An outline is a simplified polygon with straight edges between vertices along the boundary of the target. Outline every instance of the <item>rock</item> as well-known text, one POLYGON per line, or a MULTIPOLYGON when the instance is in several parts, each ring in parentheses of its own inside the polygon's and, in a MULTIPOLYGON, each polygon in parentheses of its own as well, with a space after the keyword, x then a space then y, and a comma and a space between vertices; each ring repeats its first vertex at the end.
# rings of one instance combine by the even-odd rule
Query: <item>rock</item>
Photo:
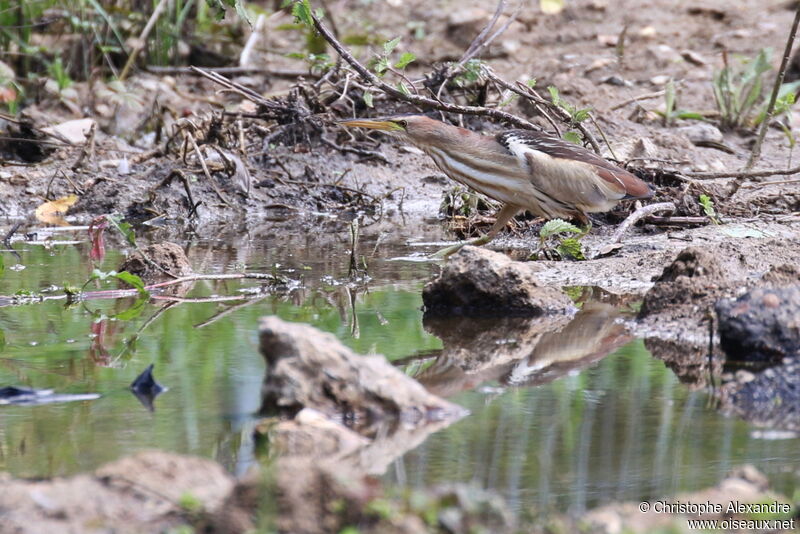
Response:
POLYGON ((423 301, 426 314, 437 315, 496 316, 500 315, 539 316, 544 314, 570 311, 574 309, 572 302, 562 291, 544 285, 535 277, 533 264, 514 261, 503 254, 476 247, 464 247, 445 264, 439 276, 427 284, 423 291, 423 301))
MULTIPOLYGON (((718 376, 722 370, 722 360, 718 358, 708 359, 708 341, 701 336, 693 335, 676 335, 666 339, 655 336, 647 337, 644 341, 645 346, 654 358, 664 361, 665 365, 671 369, 682 383, 691 390, 698 390, 707 388, 710 376, 718 376)), ((687 330, 694 330, 693 325, 687 325, 687 330)), ((709 331, 706 326, 705 332, 709 331)))
POLYGON ((800 354, 800 285, 777 289, 756 288, 737 299, 721 299, 715 307, 718 318, 718 326, 721 347, 731 359, 742 361, 780 361, 783 357, 800 354))
POLYGON ((186 276, 192 274, 192 268, 183 250, 179 245, 169 242, 163 242, 150 245, 131 254, 119 267, 117 271, 126 271, 148 280, 157 279, 167 276, 164 271, 168 272, 175 276, 186 276))
POLYGON ((82 144, 86 141, 86 137, 91 129, 96 124, 94 120, 90 118, 80 119, 67 121, 51 127, 43 128, 44 132, 51 134, 64 139, 73 144, 78 145, 82 144))
POLYGON ((716 127, 707 123, 699 123, 678 128, 677 131, 690 140, 693 144, 698 145, 713 143, 722 143, 724 139, 721 131, 716 127))
POLYGON ((650 83, 657 86, 662 86, 667 84, 672 77, 667 75, 657 75, 649 79, 650 83))
POLYGON ((789 264, 773 265, 763 278, 763 283, 771 287, 779 287, 800 284, 800 269, 797 265, 789 264))
POLYGON ((283 456, 300 456, 333 458, 341 456, 345 456, 370 443, 368 439, 340 424, 333 421, 321 413, 309 408, 304 408, 292 420, 280 421, 269 431, 270 437, 270 450, 274 450, 283 456))
POLYGON ((740 376, 738 371, 735 379, 723 383, 716 395, 720 402, 720 408, 725 412, 731 413, 749 422, 772 429, 800 431, 800 356, 783 359, 780 365, 774 365, 748 376, 740 376))
MULTIPOLYGON (((790 517, 781 512, 791 513, 792 507, 790 500, 769 490, 766 486, 766 477, 751 466, 743 466, 735 469, 716 486, 689 493, 668 497, 660 496, 648 502, 626 502, 609 504, 590 511, 577 518, 564 518, 552 521, 554 525, 558 522, 562 528, 551 528, 550 530, 560 532, 591 532, 595 534, 643 534, 655 532, 686 532, 687 519, 721 520, 725 519, 752 520, 755 514, 744 509, 734 511, 727 509, 732 503, 751 504, 776 507, 779 511, 774 517, 790 517), (678 509, 677 503, 694 505, 694 511, 683 514, 670 511, 670 505, 678 509)), ((738 532, 738 529, 722 529, 726 532, 738 532)))
POLYGON ((688 62, 696 66, 705 66, 708 62, 701 55, 693 51, 689 50, 683 50, 681 53, 681 57, 688 62))
POLYGON ((307 325, 286 322, 276 317, 264 317, 260 325, 260 350, 267 363, 267 370, 262 390, 264 397, 261 411, 295 414, 303 408, 313 408, 329 417, 355 421, 362 434, 373 424, 388 420, 400 420, 406 423, 419 423, 458 419, 466 414, 465 410, 427 392, 424 387, 387 362, 383 356, 361 356, 354 353, 333 336, 307 325))
POLYGON ((121 534, 131 534, 143 532, 167 532, 187 523, 186 510, 178 503, 189 494, 199 505, 200 510, 212 513, 221 505, 234 486, 233 479, 221 465, 211 460, 156 451, 145 451, 102 466, 93 473, 49 480, 15 480, 0 474, 0 508, 3 517, 0 531, 21 534, 37 534, 45 532, 113 532, 121 534))
POLYGON ((639 314, 640 318, 669 309, 671 313, 678 315, 675 308, 681 306, 689 306, 693 312, 683 316, 699 315, 699 310, 709 307, 719 298, 734 292, 738 282, 742 281, 747 277, 748 272, 741 255, 735 251, 735 244, 726 244, 710 248, 689 247, 681 251, 672 263, 666 267, 651 289, 646 294, 639 314))

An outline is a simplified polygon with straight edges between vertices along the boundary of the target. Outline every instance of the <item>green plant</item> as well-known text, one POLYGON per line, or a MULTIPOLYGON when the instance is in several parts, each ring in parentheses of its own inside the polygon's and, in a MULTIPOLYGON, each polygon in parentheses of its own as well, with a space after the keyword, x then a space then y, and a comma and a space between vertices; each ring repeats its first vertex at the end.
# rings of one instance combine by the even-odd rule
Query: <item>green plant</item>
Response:
POLYGON ((703 209, 705 215, 715 224, 720 224, 717 214, 714 207, 714 203, 708 195, 703 194, 699 196, 699 202, 703 209))
POLYGON ((416 60, 416 56, 410 52, 404 52, 398 56, 393 57, 394 52, 401 40, 401 36, 387 41, 383 44, 382 53, 376 54, 371 61, 369 65, 376 74, 380 77, 384 77, 388 71, 402 79, 396 85, 397 89, 406 94, 410 94, 409 87, 413 87, 412 83, 403 72, 408 65, 416 60))
POLYGON ((540 254, 548 259, 561 258, 559 259, 586 260, 580 240, 588 232, 570 223, 561 219, 553 219, 544 224, 540 230, 539 235, 540 240, 538 249, 532 254, 532 259, 539 259, 540 254), (575 234, 577 237, 568 237, 569 234, 575 234))
POLYGON ((665 87, 665 108, 664 112, 656 111, 656 113, 662 116, 664 126, 671 126, 676 119, 686 119, 705 120, 705 117, 699 113, 691 111, 676 109, 677 99, 677 92, 675 87, 674 80, 670 78, 665 87))
MULTIPOLYGON (((725 59, 725 67, 713 76, 713 90, 716 103, 720 116, 720 126, 724 129, 734 129, 759 125, 765 119, 768 102, 766 91, 770 84, 771 58, 772 52, 771 48, 763 48, 755 58, 734 58, 732 65, 725 59)), ((781 85, 776 103, 775 116, 788 113, 794 104, 794 94, 800 86, 800 82, 792 82, 781 85)))
POLYGON ((72 85, 73 82, 68 73, 60 57, 56 57, 48 66, 48 72, 57 85, 59 92, 63 91, 72 85))
POLYGON ((570 130, 564 132, 562 136, 565 140, 578 144, 582 144, 582 139, 579 133, 573 130, 574 127, 590 118, 591 109, 587 108, 578 108, 563 99, 555 86, 548 86, 548 90, 553 105, 563 110, 569 115, 570 125, 570 130))

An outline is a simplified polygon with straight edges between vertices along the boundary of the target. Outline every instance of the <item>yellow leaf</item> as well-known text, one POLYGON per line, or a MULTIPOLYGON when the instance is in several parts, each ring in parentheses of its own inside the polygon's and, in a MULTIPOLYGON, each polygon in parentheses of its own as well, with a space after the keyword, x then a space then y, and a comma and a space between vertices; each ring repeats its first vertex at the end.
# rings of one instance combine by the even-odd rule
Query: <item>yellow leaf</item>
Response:
POLYGON ((62 216, 66 213, 68 209, 76 203, 79 198, 75 195, 69 195, 64 197, 51 201, 42 204, 36 208, 35 213, 36 219, 47 224, 62 225, 66 224, 62 216))
POLYGON ((540 9, 544 13, 550 15, 559 14, 564 8, 564 0, 539 0, 540 9))

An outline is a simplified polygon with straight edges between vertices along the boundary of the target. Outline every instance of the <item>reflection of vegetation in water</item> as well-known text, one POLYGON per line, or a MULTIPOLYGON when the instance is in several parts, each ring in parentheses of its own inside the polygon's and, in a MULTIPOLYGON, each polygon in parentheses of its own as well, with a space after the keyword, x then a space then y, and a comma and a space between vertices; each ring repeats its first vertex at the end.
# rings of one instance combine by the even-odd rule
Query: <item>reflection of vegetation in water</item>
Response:
MULTIPOLYGON (((388 286, 358 292, 354 304, 361 337, 350 336, 353 313, 350 299, 342 286, 317 288, 309 275, 305 288, 289 295, 270 296, 200 328, 195 327, 235 303, 179 304, 164 311, 142 331, 132 348, 128 344, 161 305, 148 304, 140 316, 131 321, 100 319, 81 304, 65 308, 63 300, 0 309, 0 331, 5 333, 6 343, 0 353, 0 386, 11 384, 54 389, 58 392, 98 392, 105 396, 97 401, 36 407, 2 407, 0 420, 0 469, 27 476, 42 476, 86 470, 139 449, 153 447, 214 457, 233 469, 247 427, 243 425, 249 414, 258 409, 263 364, 258 352, 258 318, 274 313, 288 320, 307 322, 332 333, 360 353, 377 352, 394 359, 417 350, 439 348, 439 340, 423 331, 419 285, 401 290, 388 286), (149 363, 155 363, 155 377, 171 389, 155 402, 155 414, 144 410, 126 388, 149 363)), ((0 294, 10 294, 20 288, 38 291, 45 287, 81 284, 92 272, 78 249, 72 247, 48 251, 36 247, 22 255, 26 270, 8 272, 0 282, 0 294)), ((189 295, 236 294, 237 289, 253 282, 197 282, 189 295)), ((109 317, 128 307, 133 299, 91 302, 89 307, 109 317)), ((104 266, 118 264, 120 256, 111 252, 104 266)))
POLYGON ((516 510, 531 519, 546 513, 577 513, 612 500, 638 500, 661 497, 716 484, 733 467, 748 462, 767 473, 776 490, 791 494, 795 485, 794 476, 781 467, 798 461, 797 440, 772 441, 753 439, 748 425, 741 420, 724 417, 706 405, 706 394, 686 390, 669 369, 649 355, 641 341, 633 341, 589 370, 534 388, 511 388, 501 392, 492 390, 467 392, 450 399, 468 408, 473 415, 430 437, 425 443, 402 459, 402 469, 389 469, 387 479, 421 489, 441 480, 468 482, 501 491, 516 510))

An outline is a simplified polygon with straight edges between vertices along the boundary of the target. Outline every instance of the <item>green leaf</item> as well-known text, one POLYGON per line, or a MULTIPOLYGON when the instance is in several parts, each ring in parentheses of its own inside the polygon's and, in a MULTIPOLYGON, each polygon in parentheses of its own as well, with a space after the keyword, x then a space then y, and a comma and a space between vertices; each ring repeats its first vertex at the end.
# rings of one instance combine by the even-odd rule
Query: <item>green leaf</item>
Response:
POLYGON ((402 82, 398 82, 396 85, 397 89, 405 95, 407 96, 411 94, 410 91, 406 85, 402 82))
POLYGON ((563 139, 578 145, 582 145, 582 139, 578 133, 573 131, 568 131, 563 134, 563 139))
POLYGON ((679 110, 674 113, 674 116, 680 119, 685 120, 706 120, 706 117, 702 113, 682 110, 679 110))
POLYGON ((388 41, 383 45, 384 54, 387 55, 391 54, 392 52, 401 41, 401 36, 396 38, 388 41))
POLYGON ((132 320, 140 316, 146 305, 149 299, 149 297, 139 296, 131 306, 125 310, 112 316, 112 318, 123 321, 127 321, 132 320))
POLYGON ((234 4, 235 9, 237 13, 241 19, 245 20, 248 25, 252 29, 253 25, 248 13, 242 0, 236 0, 234 4))
POLYGON ((579 123, 584 121, 588 119, 590 115, 590 109, 580 109, 573 113, 572 118, 573 122, 579 123))
POLYGON ((416 56, 412 53, 408 52, 404 52, 400 57, 399 60, 395 63, 394 67, 398 69, 404 69, 407 65, 416 60, 416 56))
POLYGON ((310 27, 313 26, 313 19, 311 13, 311 8, 308 0, 297 0, 292 7, 292 14, 298 22, 310 27))
POLYGON ((557 106, 560 105, 560 97, 558 89, 556 87, 551 85, 547 88, 549 93, 551 97, 552 103, 557 106))
POLYGON ((136 246, 135 234, 132 225, 126 222, 122 221, 120 217, 114 215, 105 216, 110 224, 122 234, 126 239, 131 246, 136 246))
POLYGON ((149 297, 149 292, 145 288, 145 284, 139 276, 132 274, 126 271, 121 271, 123 272, 115 273, 114 277, 136 289, 142 297, 149 297))
POLYGON ((372 108, 374 107, 373 102, 373 98, 374 98, 372 93, 367 91, 363 94, 363 98, 364 102, 367 107, 372 108))
POLYGON ((5 270, 4 261, 2 255, 0 255, 0 276, 2 276, 3 275, 5 270))
POLYGON ((706 216, 710 218, 713 223, 719 224, 713 203, 712 199, 707 195, 703 194, 699 196, 699 202, 701 205, 706 216))
POLYGON ((576 226, 568 222, 561 219, 552 219, 543 225, 539 233, 541 239, 546 239, 560 233, 582 233, 582 230, 576 226))
POLYGON ((559 254, 562 258, 568 258, 581 261, 586 259, 583 253, 581 242, 577 239, 573 238, 569 238, 562 240, 556 249, 559 254))
POLYGON ((535 87, 537 83, 537 79, 535 78, 530 78, 526 83, 526 84, 529 88, 533 88, 535 87))
POLYGON ((388 68, 389 65, 387 57, 378 59, 373 68, 376 73, 380 75, 384 74, 388 68))

